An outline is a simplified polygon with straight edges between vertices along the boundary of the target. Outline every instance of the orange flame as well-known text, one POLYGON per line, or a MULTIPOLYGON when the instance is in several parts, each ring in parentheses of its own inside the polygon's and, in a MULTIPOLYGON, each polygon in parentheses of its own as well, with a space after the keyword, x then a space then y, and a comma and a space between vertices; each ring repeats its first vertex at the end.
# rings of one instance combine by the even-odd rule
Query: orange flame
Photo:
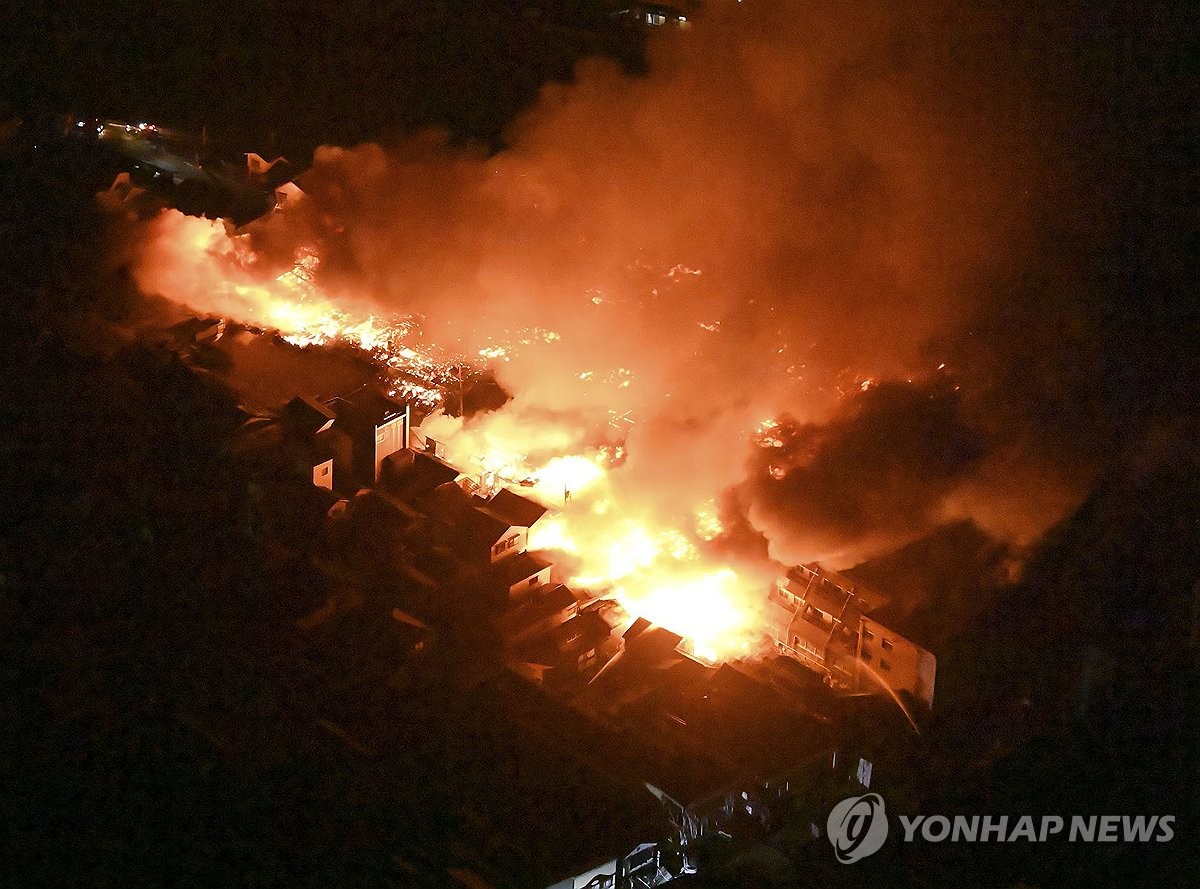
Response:
MULTIPOLYGON (((617 601, 630 616, 641 616, 686 638, 695 656, 714 662, 753 653, 759 642, 757 603, 763 600, 761 578, 744 578, 734 568, 705 556, 704 545, 722 531, 713 500, 708 495, 664 509, 652 492, 621 484, 620 449, 591 445, 583 425, 506 408, 466 423, 435 409, 418 431, 446 445, 446 457, 489 487, 511 486, 553 508, 532 530, 529 548, 565 552, 579 565, 568 583, 617 601)), ((263 272, 247 238, 230 232, 220 223, 167 212, 155 219, 153 236, 137 272, 141 286, 242 321, 276 329, 287 341, 304 346, 341 341, 365 350, 390 367, 431 381, 424 387, 410 383, 402 394, 436 408, 442 401, 436 385, 453 381, 466 357, 431 355, 405 341, 411 327, 403 321, 389 322, 367 312, 357 316, 339 307, 356 301, 329 295, 318 284, 319 257, 302 251, 293 268, 275 277, 263 272)), ((503 362, 531 336, 487 348, 470 362, 503 362)), ((618 367, 610 376, 615 387, 628 387, 631 371, 618 367)), ((544 342, 556 336, 552 331, 535 330, 532 337, 544 342)), ((618 419, 631 424, 628 412, 618 419)))

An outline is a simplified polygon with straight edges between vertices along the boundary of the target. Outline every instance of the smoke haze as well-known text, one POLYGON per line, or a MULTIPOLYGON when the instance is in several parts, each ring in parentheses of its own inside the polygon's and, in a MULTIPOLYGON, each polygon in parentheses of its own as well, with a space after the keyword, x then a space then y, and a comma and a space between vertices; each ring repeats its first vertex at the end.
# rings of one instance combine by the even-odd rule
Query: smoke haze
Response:
MULTIPOLYGON (((556 422, 577 430, 618 429, 629 455, 612 484, 657 512, 688 511, 733 486, 727 525, 756 528, 782 562, 822 557, 843 563, 918 536, 939 522, 967 516, 1004 538, 1026 541, 1069 508, 1086 473, 1072 451, 1047 454, 1026 392, 1010 400, 1000 382, 1014 373, 1000 343, 976 339, 976 328, 1006 296, 998 282, 1010 279, 1032 253, 1031 215, 1042 177, 1022 75, 1002 52, 1017 25, 1002 13, 965 12, 954 4, 718 4, 689 30, 652 39, 648 77, 631 77, 607 61, 585 60, 571 85, 548 85, 535 105, 512 124, 504 150, 492 155, 429 133, 394 144, 320 148, 302 184, 309 198, 250 227, 253 255, 216 257, 225 271, 264 281, 290 266, 301 247, 321 256, 319 283, 336 305, 357 312, 422 314, 429 338, 469 355, 501 346, 496 372, 515 398, 502 410, 507 424, 556 422), (780 423, 766 444, 759 424, 778 418, 780 423)), ((147 251, 137 272, 142 287, 203 308, 213 307, 219 287, 183 259, 147 251)), ((171 225, 169 214, 154 222, 159 235, 171 225)))

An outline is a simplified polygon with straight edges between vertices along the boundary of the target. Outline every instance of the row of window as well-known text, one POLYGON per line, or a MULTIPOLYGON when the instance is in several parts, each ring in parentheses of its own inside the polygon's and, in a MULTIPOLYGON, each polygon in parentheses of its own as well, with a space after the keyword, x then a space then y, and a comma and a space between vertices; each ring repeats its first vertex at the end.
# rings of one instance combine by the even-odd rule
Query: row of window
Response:
POLYGON ((494 555, 498 556, 517 546, 519 542, 519 535, 517 535, 500 541, 494 545, 493 550, 494 555))
MULTIPOLYGON (((868 662, 872 660, 872 655, 870 651, 864 648, 861 653, 861 657, 864 662, 868 662)), ((886 659, 881 659, 879 662, 880 669, 886 671, 890 671, 891 667, 890 663, 886 659)))
MULTIPOLYGON (((892 651, 894 647, 893 643, 886 638, 881 638, 881 647, 886 651, 892 651)), ((863 637, 864 641, 869 641, 874 639, 875 635, 871 630, 864 628, 863 631, 863 637)))

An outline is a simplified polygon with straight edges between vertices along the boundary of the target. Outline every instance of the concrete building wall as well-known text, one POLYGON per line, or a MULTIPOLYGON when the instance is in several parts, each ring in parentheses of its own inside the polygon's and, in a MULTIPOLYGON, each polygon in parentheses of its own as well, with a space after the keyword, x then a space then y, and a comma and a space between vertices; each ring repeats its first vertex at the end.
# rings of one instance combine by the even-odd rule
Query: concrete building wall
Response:
POLYGON ((859 661, 866 676, 860 676, 860 684, 870 683, 875 678, 897 692, 906 691, 932 707, 936 669, 936 659, 933 654, 870 618, 864 617, 861 622, 859 661))

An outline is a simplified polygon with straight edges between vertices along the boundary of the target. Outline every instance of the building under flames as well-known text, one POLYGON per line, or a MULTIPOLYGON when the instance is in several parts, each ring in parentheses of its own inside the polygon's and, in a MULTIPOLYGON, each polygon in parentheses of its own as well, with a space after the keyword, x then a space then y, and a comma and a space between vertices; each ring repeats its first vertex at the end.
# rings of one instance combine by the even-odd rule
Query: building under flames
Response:
POLYGON ((833 687, 854 692, 875 690, 880 687, 896 696, 908 696, 932 708, 936 671, 936 656, 868 616, 887 601, 881 594, 841 574, 813 563, 794 567, 771 588, 768 598, 769 630, 778 650, 823 675, 833 687))

